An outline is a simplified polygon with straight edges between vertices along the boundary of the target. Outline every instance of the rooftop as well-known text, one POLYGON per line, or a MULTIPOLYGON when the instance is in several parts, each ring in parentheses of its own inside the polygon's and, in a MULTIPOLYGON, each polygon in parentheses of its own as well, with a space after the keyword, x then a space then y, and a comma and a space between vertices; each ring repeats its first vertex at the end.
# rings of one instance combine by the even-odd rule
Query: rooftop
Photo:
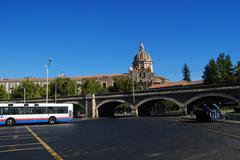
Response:
MULTIPOLYGON (((105 74, 101 75, 89 76, 84 76, 68 77, 71 78, 73 80, 91 79, 106 78, 116 77, 121 76, 126 76, 129 74, 125 73, 121 73, 123 74, 105 74)), ((38 78, 30 77, 26 77, 24 78, 18 78, 14 79, 13 77, 13 79, 9 78, 4 78, 0 79, 0 83, 13 82, 21 82, 27 80, 38 82, 46 81, 46 78, 38 78)), ((56 79, 54 78, 49 78, 50 81, 56 79)))
POLYGON ((190 82, 184 81, 171 82, 167 82, 162 84, 153 84, 153 85, 148 88, 150 89, 154 89, 167 87, 182 86, 194 85, 198 85, 203 84, 203 81, 202 80, 199 80, 190 82))

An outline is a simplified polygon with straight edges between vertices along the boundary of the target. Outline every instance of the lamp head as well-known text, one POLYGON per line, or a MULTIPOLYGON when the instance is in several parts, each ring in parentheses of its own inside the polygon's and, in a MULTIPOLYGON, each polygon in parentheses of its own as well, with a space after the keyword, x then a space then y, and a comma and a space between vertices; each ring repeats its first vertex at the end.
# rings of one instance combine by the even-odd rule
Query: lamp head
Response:
POLYGON ((133 70, 132 66, 129 67, 129 72, 132 72, 133 70))

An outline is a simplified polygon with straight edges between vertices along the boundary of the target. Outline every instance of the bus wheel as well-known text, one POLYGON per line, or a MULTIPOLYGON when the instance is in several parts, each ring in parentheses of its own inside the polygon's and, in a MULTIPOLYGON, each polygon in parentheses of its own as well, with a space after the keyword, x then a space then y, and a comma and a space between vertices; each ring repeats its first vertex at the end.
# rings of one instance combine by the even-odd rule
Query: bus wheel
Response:
POLYGON ((54 117, 50 117, 49 120, 50 125, 51 124, 55 124, 56 122, 56 118, 54 117))
POLYGON ((5 123, 7 127, 8 126, 13 126, 15 124, 15 120, 12 118, 8 118, 5 123))

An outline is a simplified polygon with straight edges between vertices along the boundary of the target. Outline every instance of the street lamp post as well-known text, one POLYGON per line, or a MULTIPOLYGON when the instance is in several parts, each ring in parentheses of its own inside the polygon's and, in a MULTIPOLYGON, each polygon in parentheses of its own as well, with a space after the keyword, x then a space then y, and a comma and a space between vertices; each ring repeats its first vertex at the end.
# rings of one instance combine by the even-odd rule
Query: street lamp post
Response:
POLYGON ((46 86, 46 103, 48 103, 48 76, 49 70, 48 69, 50 65, 51 61, 51 60, 50 58, 47 65, 45 65, 47 78, 46 83, 47 83, 46 86))
POLYGON ((23 94, 24 101, 24 105, 26 101, 26 89, 27 88, 23 87, 23 91, 24 95, 23 94))
POLYGON ((57 103, 57 82, 55 82, 55 103, 57 103))
POLYGON ((88 116, 88 101, 87 96, 89 95, 86 95, 85 98, 85 114, 87 118, 88 116))
POLYGON ((132 96, 133 106, 135 103, 135 94, 134 81, 134 77, 133 68, 131 67, 129 67, 129 72, 131 73, 132 81, 132 96))

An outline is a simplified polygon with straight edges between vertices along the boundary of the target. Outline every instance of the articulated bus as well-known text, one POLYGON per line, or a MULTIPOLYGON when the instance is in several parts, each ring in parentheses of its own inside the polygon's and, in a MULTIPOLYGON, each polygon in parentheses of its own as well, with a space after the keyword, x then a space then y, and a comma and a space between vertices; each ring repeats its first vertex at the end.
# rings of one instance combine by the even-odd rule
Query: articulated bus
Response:
POLYGON ((54 103, 24 104, 17 103, 15 104, 0 104, 0 125, 4 125, 11 126, 16 124, 35 123, 42 123, 47 122, 51 124, 55 124, 57 122, 68 122, 73 119, 73 104, 60 104, 54 103))

